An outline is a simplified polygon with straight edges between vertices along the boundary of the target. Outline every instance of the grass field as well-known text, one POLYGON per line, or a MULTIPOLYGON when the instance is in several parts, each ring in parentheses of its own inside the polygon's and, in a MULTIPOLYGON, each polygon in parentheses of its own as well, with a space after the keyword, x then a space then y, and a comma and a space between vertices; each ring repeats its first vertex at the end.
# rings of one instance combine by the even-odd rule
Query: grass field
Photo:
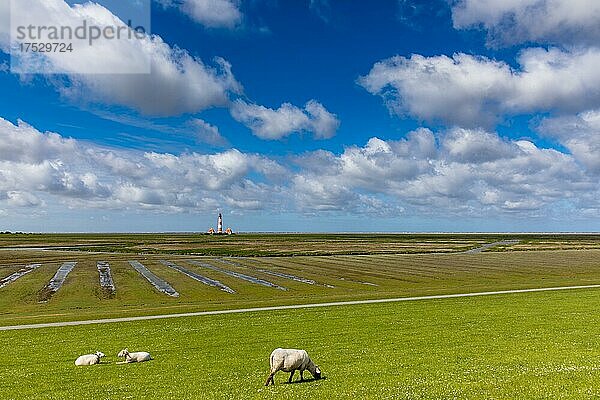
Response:
POLYGON ((574 290, 566 292, 535 293, 400 303, 184 318, 155 321, 4 332, 0 333, 0 378, 3 387, 2 398, 11 399, 35 398, 39 399, 94 398, 110 399, 141 398, 181 399, 336 399, 340 398, 381 399, 559 399, 585 399, 599 396, 600 362, 600 290, 574 290), (283 384, 288 374, 278 373, 275 387, 262 387, 268 371, 268 355, 277 346, 306 348, 320 366, 326 379, 295 384, 283 384), (125 345, 132 349, 151 351, 155 360, 143 364, 115 365, 116 353, 125 345), (72 364, 77 355, 100 350, 108 355, 105 365, 77 368, 72 364))
MULTIPOLYGON (((2 399, 62 399, 71 398, 250 399, 363 398, 367 399, 582 398, 600 397, 597 383, 600 376, 599 323, 600 289, 581 289, 558 292, 526 293, 494 296, 245 313, 0 332, 0 378, 2 399), (326 380, 287 385, 285 373, 276 376, 277 387, 262 387, 268 371, 268 356, 274 347, 306 348, 323 370, 326 380), (124 347, 151 352, 156 360, 138 365, 116 365, 116 353, 124 347), (78 355, 99 350, 108 355, 105 365, 77 369, 72 363, 78 355)), ((520 242, 468 255, 463 251, 511 237, 472 235, 444 236, 352 235, 237 235, 230 237, 187 235, 0 235, 0 281, 27 264, 41 263, 41 267, 0 289, 0 326, 270 306, 577 285, 600 284, 600 247, 596 236, 561 236, 519 237, 520 242), (171 297, 159 292, 128 263, 136 259, 178 291, 180 297, 171 297), (164 259, 234 289, 233 294, 203 284, 161 263, 164 259), (55 294, 43 289, 64 262, 78 263, 55 294), (117 292, 109 296, 100 287, 97 264, 108 260, 117 292), (268 281, 287 290, 258 285, 239 278, 241 274, 268 281)))
POLYGON ((173 254, 223 256, 277 256, 310 255, 375 254, 437 253, 459 252, 475 248, 484 244, 511 239, 521 240, 517 245, 501 246, 489 250, 491 251, 520 250, 557 250, 580 249, 600 249, 600 236, 591 234, 394 234, 272 234, 246 233, 229 236, 215 236, 200 234, 170 233, 168 234, 0 234, 0 248, 15 247, 28 247, 61 248, 77 251, 95 251, 140 254, 173 254))
POLYGON ((0 266, 0 278, 9 275, 22 265, 41 262, 41 267, 0 290, 0 325, 7 325, 56 321, 157 314, 350 300, 542 287, 576 285, 600 283, 600 250, 575 251, 512 252, 469 254, 449 254, 341 256, 256 257, 228 258, 171 256, 166 258, 190 270, 221 282, 237 292, 232 294, 202 284, 160 263, 163 256, 149 256, 30 251, 2 252, 10 257, 10 262, 0 266), (130 258, 138 260, 154 273, 168 282, 181 294, 178 298, 169 297, 159 292, 129 265, 130 258), (61 289, 48 299, 42 290, 62 263, 67 261, 78 262, 61 289), (256 277, 289 289, 284 291, 258 285, 189 263, 190 258, 231 271, 256 277), (100 286, 96 261, 109 261, 116 288, 115 296, 106 296, 100 286), (297 276, 316 281, 316 286, 268 274, 264 271, 297 276))

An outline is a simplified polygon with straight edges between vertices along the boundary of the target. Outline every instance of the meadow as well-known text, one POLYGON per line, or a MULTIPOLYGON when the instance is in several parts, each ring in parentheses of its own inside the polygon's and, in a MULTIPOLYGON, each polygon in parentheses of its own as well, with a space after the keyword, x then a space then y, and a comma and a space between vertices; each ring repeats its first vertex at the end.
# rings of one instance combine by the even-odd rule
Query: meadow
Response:
POLYGON ((582 399, 600 396, 597 383, 600 378, 600 292, 596 289, 518 294, 470 298, 418 301, 410 302, 169 319, 165 320, 0 332, 0 379, 3 383, 2 399, 64 399, 68 398, 137 399, 304 399, 308 398, 329 399, 490 399, 582 399), (286 384, 288 373, 277 373, 275 386, 263 387, 268 371, 268 358, 272 349, 279 346, 305 348, 323 371, 325 380, 286 384), (116 353, 126 345, 131 350, 149 350, 155 359, 143 364, 116 365, 116 353), (73 362, 78 355, 98 350, 108 354, 103 364, 90 367, 74 367, 73 362))
MULTIPOLYGON (((303 399, 307 398, 422 399, 519 399, 600 397, 597 381, 600 377, 599 323, 600 289, 576 289, 567 291, 508 294, 487 296, 185 317, 130 322, 0 331, 0 375, 2 399, 131 398, 184 399, 303 399), (324 380, 286 384, 286 373, 276 375, 276 387, 264 387, 270 352, 277 347, 305 348, 324 372, 324 380), (155 359, 143 364, 117 365, 116 353, 123 348, 151 352, 155 359), (74 367, 75 357, 98 350, 108 354, 101 366, 74 367)), ((517 243, 496 246, 474 254, 463 253, 488 243, 515 238, 511 236, 444 235, 420 237, 375 235, 362 241, 359 235, 258 236, 266 242, 264 255, 256 253, 261 244, 242 234, 230 237, 138 235, 47 235, 47 243, 35 235, 0 235, 0 281, 29 263, 42 265, 0 289, 0 326, 286 305, 565 286, 600 284, 600 253, 596 236, 519 237, 517 243), (137 259, 152 273, 169 283, 180 295, 175 298, 160 292, 128 263, 137 259), (57 292, 48 293, 47 285, 59 267, 66 262, 78 262, 57 292), (116 291, 110 294, 101 288, 97 262, 109 262, 116 291), (169 262, 227 286, 234 294, 202 283, 168 266, 169 262), (242 277, 251 277, 275 285, 268 287, 242 277)))
POLYGON ((192 233, 112 234, 83 234, 0 234, 0 248, 21 247, 62 249, 71 251, 110 252, 136 254, 172 254, 218 256, 283 256, 318 255, 375 254, 448 253, 460 252, 478 247, 486 243, 496 242, 511 239, 517 239, 521 242, 515 245, 495 247, 495 251, 538 250, 600 249, 599 235, 587 234, 459 234, 455 233, 441 234, 373 234, 349 233, 297 234, 241 233, 229 236, 208 235, 192 233))
POLYGON ((506 252, 487 252, 476 254, 426 254, 269 257, 199 257, 186 256, 99 254, 67 252, 21 251, 0 253, 10 256, 10 261, 0 266, 0 277, 7 276, 23 265, 40 262, 41 267, 0 289, 0 326, 17 324, 202 311, 241 308, 427 295, 600 283, 600 250, 569 250, 564 251, 506 252), (129 264, 128 260, 137 260, 179 292, 179 297, 170 297, 158 291, 129 264), (234 295, 203 284, 161 263, 164 258, 193 272, 218 281, 234 290, 234 295), (63 262, 77 262, 61 289, 51 296, 43 289, 63 262), (116 289, 115 295, 107 296, 100 286, 99 275, 96 266, 98 261, 109 261, 116 289), (198 262, 261 279, 288 289, 284 291, 259 285, 191 263, 198 262), (283 277, 292 276, 314 281, 312 285, 283 277))

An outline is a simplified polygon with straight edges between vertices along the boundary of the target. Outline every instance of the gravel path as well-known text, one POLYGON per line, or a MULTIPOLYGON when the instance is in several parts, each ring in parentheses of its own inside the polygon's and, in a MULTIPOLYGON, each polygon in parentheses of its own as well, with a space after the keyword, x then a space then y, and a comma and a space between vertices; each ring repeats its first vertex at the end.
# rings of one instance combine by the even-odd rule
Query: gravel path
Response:
POLYGON ((0 326, 0 331, 20 330, 27 329, 72 326, 137 321, 187 317, 230 314, 282 310, 340 306, 369 304, 388 303, 408 301, 418 301, 485 296, 538 292, 600 288, 600 284, 590 285, 538 288, 482 292, 458 294, 437 295, 383 299, 363 300, 338 302, 293 305, 252 308, 246 309, 235 309, 162 315, 131 317, 77 321, 59 322, 9 326, 0 326))

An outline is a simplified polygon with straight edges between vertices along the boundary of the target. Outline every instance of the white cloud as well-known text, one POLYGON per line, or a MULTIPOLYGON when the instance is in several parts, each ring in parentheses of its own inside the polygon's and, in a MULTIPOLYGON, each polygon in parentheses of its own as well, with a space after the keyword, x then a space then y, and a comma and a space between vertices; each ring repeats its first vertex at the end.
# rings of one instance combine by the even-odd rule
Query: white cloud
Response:
POLYGON ((457 0, 452 7, 452 15, 454 26, 459 29, 480 27, 488 31, 488 40, 491 45, 508 45, 529 42, 563 44, 572 44, 595 45, 600 39, 600 2, 595 0, 457 0))
MULTIPOLYGON (((340 155, 321 150, 294 157, 292 167, 257 154, 246 154, 234 149, 210 154, 187 153, 175 154, 108 148, 50 133, 42 133, 21 121, 17 126, 0 118, 0 209, 60 207, 178 213, 214 210, 224 205, 233 211, 266 210, 276 213, 335 213, 397 216, 401 214, 492 216, 520 211, 525 215, 547 215, 566 202, 575 214, 586 215, 600 209, 600 197, 594 160, 591 154, 573 152, 574 156, 551 149, 540 148, 528 141, 506 139, 481 129, 469 130, 456 128, 436 134, 427 129, 419 129, 398 140, 371 139, 363 146, 349 146, 340 155), (583 160, 589 160, 590 166, 582 167, 583 160)), ((595 133, 596 116, 581 115, 595 133)))
POLYGON ((17 191, 9 191, 7 194, 7 205, 14 207, 36 207, 43 204, 39 198, 32 194, 27 192, 17 191))
POLYGON ((154 0, 165 7, 177 7, 183 13, 187 15, 193 20, 208 28, 225 28, 232 29, 239 25, 242 21, 243 15, 240 9, 240 2, 236 0, 154 0))
POLYGON ((369 74, 359 79, 359 83, 371 93, 382 96, 391 111, 400 115, 406 114, 428 121, 440 121, 465 127, 490 126, 504 115, 514 115, 536 112, 576 112, 600 106, 600 92, 596 89, 600 84, 600 48, 568 51, 553 49, 530 48, 521 52, 517 60, 520 67, 517 71, 504 62, 458 53, 451 57, 445 56, 426 57, 416 54, 408 58, 398 56, 376 63, 369 74))
POLYGON ((296 132, 312 132, 316 138, 325 139, 334 136, 340 123, 336 116, 325 109, 319 102, 312 100, 307 103, 303 110, 289 103, 284 103, 277 109, 272 109, 260 105, 247 103, 241 100, 236 100, 230 109, 232 117, 236 120, 244 124, 252 130, 253 134, 262 139, 277 140, 296 132))
POLYGON ((227 140, 220 134, 219 129, 215 126, 210 124, 203 120, 196 118, 189 120, 189 125, 193 128, 194 132, 193 133, 198 141, 204 143, 216 146, 224 146, 228 144, 227 140))
POLYGON ((494 161, 504 158, 513 158, 518 152, 518 148, 516 144, 500 138, 497 135, 486 132, 480 129, 473 130, 458 128, 453 128, 444 139, 443 146, 447 152, 449 158, 460 162, 475 163, 494 161))
MULTIPOLYGON (((72 53, 47 53, 47 65, 51 71, 58 70, 67 74, 67 80, 50 79, 65 96, 84 102, 98 102, 132 108, 144 114, 166 116, 197 112, 211 107, 227 105, 230 93, 241 93, 241 86, 235 79, 231 71, 231 65, 223 59, 216 59, 213 67, 183 50, 169 46, 158 36, 145 35, 141 40, 100 40, 92 46, 80 46, 72 53), (98 67, 103 71, 141 71, 147 69, 151 73, 120 74, 84 73, 79 72, 94 72, 98 67)), ((126 26, 107 9, 95 3, 88 2, 82 5, 70 6, 62 0, 36 0, 27 3, 27 21, 33 24, 78 27, 84 19, 99 26, 126 26)), ((8 10, 0 9, 3 14, 8 10)))
POLYGON ((303 169, 293 178, 293 188, 299 208, 346 211, 356 211, 368 198, 390 207, 397 212, 401 209, 416 213, 447 215, 454 214, 477 216, 515 212, 519 210, 530 215, 545 214, 558 203, 568 201, 583 208, 597 207, 600 197, 595 179, 580 168, 572 157, 551 149, 542 149, 527 141, 511 141, 482 130, 454 129, 440 136, 438 145, 431 130, 421 129, 410 134, 405 140, 389 141, 373 138, 363 147, 351 146, 338 156, 322 151, 306 154, 295 161, 303 169))
POLYGON ((240 24, 242 19, 242 14, 238 6, 237 2, 229 0, 184 0, 181 6, 182 11, 188 15, 194 20, 209 28, 217 28, 222 27, 230 29, 240 24))
POLYGON ((572 153, 574 157, 593 173, 600 174, 600 110, 593 110, 581 113, 575 116, 567 116, 545 119, 537 129, 543 135, 556 138, 562 144, 572 153))
POLYGON ((44 202, 34 200, 51 196, 55 205, 57 200, 69 205, 118 209, 140 208, 161 211, 167 210, 176 211, 202 209, 227 201, 238 202, 241 208, 244 200, 251 199, 267 207, 272 200, 271 194, 277 192, 277 185, 272 183, 269 190, 259 191, 248 183, 248 176, 253 174, 265 180, 282 173, 282 167, 274 161, 257 155, 245 154, 234 149, 212 154, 191 153, 178 155, 107 148, 71 139, 66 139, 55 133, 42 133, 20 121, 18 126, 0 118, 0 198, 4 198, 9 206, 43 206, 44 202), (272 169, 272 174, 262 173, 272 169))

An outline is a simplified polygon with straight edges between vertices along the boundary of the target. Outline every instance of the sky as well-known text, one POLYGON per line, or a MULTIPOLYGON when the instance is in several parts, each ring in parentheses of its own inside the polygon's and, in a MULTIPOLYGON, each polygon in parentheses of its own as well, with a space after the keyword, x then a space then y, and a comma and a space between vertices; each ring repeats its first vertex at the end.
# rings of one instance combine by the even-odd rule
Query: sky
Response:
MULTIPOLYGON (((148 17, 151 26, 138 41, 104 41, 72 57, 46 53, 35 74, 11 70, 11 18, 19 12, 6 0, 0 0, 0 230, 39 232, 129 232, 204 231, 216 225, 216 214, 223 213, 225 226, 237 231, 341 232, 464 232, 599 231, 600 217, 600 2, 593 0, 381 0, 371 2, 338 0, 152 0, 148 17), (114 73, 118 67, 140 73, 114 73)), ((111 1, 30 0, 26 15, 40 24, 68 24, 82 17, 100 26, 125 23, 111 1)))

